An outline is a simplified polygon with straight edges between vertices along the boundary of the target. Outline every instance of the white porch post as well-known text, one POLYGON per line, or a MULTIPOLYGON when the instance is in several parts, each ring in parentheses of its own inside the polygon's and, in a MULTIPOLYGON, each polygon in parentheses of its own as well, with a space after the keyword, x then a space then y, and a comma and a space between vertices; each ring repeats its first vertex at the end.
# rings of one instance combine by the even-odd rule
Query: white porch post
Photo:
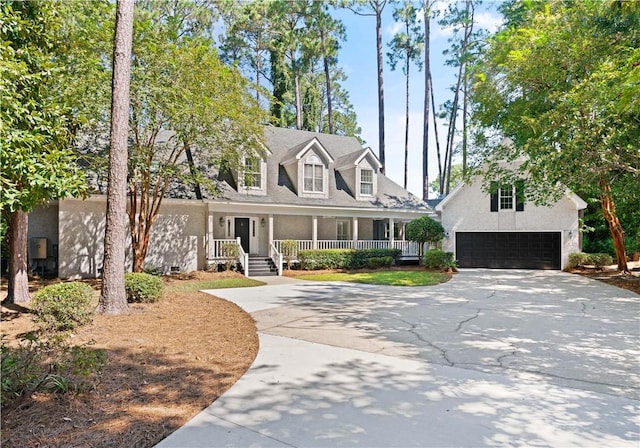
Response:
POLYGON ((213 234, 214 218, 213 213, 209 212, 206 227, 206 232, 205 251, 207 260, 211 258, 212 254, 211 255, 213 240, 213 234))
POLYGON ((395 223, 394 218, 389 218, 389 246, 390 248, 394 248, 394 240, 395 236, 394 235, 394 231, 395 223))
POLYGON ((353 216, 352 220, 352 224, 353 230, 352 229, 353 243, 353 248, 356 249, 358 248, 358 218, 353 216))
POLYGON ((274 218, 272 214, 268 214, 268 248, 273 243, 274 237, 274 231, 273 233, 274 225, 274 218))
POLYGON ((317 249, 317 223, 318 221, 317 216, 312 216, 312 245, 313 249, 317 249))

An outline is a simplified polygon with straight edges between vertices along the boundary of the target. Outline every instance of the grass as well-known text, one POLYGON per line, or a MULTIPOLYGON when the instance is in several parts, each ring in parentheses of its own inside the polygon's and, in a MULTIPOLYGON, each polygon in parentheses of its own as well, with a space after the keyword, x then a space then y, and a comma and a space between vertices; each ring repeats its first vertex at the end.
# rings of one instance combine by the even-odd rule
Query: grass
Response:
POLYGON ((245 277, 241 277, 239 278, 227 278, 215 280, 197 281, 168 286, 167 290, 173 292, 186 292, 213 289, 234 288, 260 286, 266 283, 245 277))
POLYGON ((375 272, 349 273, 344 272, 311 274, 304 274, 295 277, 306 280, 319 281, 340 281, 380 285, 401 286, 428 286, 443 283, 449 280, 451 276, 445 273, 432 272, 428 271, 373 271, 375 272))

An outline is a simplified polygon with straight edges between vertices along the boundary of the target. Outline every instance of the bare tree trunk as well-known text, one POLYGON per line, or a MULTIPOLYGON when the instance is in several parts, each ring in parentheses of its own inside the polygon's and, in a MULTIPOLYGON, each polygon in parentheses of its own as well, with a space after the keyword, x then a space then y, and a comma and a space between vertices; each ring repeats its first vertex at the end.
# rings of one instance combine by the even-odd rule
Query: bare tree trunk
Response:
POLYGON ((378 111, 379 133, 379 154, 380 162, 382 165, 381 172, 384 173, 386 169, 385 160, 385 130, 384 107, 383 65, 382 32, 381 15, 382 11, 378 10, 376 14, 376 38, 377 58, 378 80, 378 111))
POLYGON ((129 107, 130 63, 132 40, 134 0, 118 0, 116 8, 116 27, 114 41, 110 144, 109 167, 109 175, 103 269, 103 283, 97 309, 97 313, 120 314, 128 311, 124 282, 125 260, 125 248, 127 228, 126 198, 127 188, 127 167, 128 155, 127 146, 129 107))
POLYGON ((328 57, 324 56, 324 68, 326 83, 327 105, 327 111, 328 129, 330 135, 334 133, 333 121, 332 104, 332 98, 331 81, 329 64, 328 57))
MULTIPOLYGON (((441 153, 439 141, 439 133, 437 125, 437 118, 435 112, 435 101, 433 91, 432 78, 429 72, 429 83, 431 99, 431 106, 434 111, 433 118, 434 132, 436 144, 436 149, 437 155, 440 184, 442 184, 443 173, 441 157, 441 153)), ((439 192, 440 196, 443 193, 440 186, 439 192)))
POLYGON ((425 32, 424 55, 425 77, 425 94, 424 101, 423 124, 423 200, 426 201, 429 196, 429 175, 428 171, 429 167, 429 140, 429 121, 430 107, 429 108, 430 91, 430 7, 429 0, 426 0, 424 8, 424 20, 425 32))
POLYGON ((405 95, 406 95, 405 118, 405 131, 404 164, 404 189, 407 190, 408 178, 408 150, 409 128, 409 100, 410 96, 409 92, 410 76, 410 59, 407 55, 406 66, 406 90, 405 95))
POLYGON ((627 263, 626 253, 624 243, 624 232, 616 213, 614 200, 612 195, 610 183, 604 179, 600 180, 601 194, 601 205, 604 217, 608 224, 611 233, 616 254, 617 270, 623 273, 630 273, 627 263))
POLYGON ((303 127, 303 111, 301 94, 300 85, 300 81, 297 72, 294 76, 295 99, 296 109, 296 129, 301 130, 303 127))
POLYGON ((3 302, 7 304, 16 303, 28 303, 31 299, 29 294, 28 277, 28 253, 27 246, 28 224, 28 214, 21 210, 17 210, 9 214, 8 227, 8 242, 10 247, 9 252, 10 256, 9 263, 9 274, 7 295, 3 302))

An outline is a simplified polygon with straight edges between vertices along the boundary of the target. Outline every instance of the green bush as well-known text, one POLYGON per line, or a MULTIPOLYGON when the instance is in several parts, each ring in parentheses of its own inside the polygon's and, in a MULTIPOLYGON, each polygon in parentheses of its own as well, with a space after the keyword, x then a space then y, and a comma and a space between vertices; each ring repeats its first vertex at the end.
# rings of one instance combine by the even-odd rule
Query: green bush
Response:
POLYGON ((3 409, 13 404, 22 397, 28 397, 36 391, 44 391, 60 393, 75 392, 86 390, 96 385, 99 381, 106 362, 106 352, 102 350, 96 350, 90 349, 86 346, 69 346, 65 339, 55 339, 51 340, 39 339, 35 334, 31 333, 26 335, 19 345, 14 347, 9 346, 3 341, 0 347, 1 359, 0 373, 1 385, 1 400, 3 409))
POLYGON ((437 249, 432 249, 427 251, 423 259, 423 264, 428 268, 435 269, 439 269, 456 268, 457 266, 452 252, 447 252, 437 249))
POLYGON ((225 265, 225 269, 228 271, 233 269, 239 262, 240 249, 239 245, 235 242, 227 242, 222 244, 221 249, 222 254, 224 258, 225 265))
POLYGON ((383 263, 383 265, 391 265, 401 254, 401 250, 397 249, 323 249, 321 250, 302 250, 298 252, 298 257, 302 269, 308 270, 327 269, 357 269, 371 267, 369 261, 374 258, 383 259, 385 261, 375 261, 372 263, 383 263), (391 261, 387 261, 390 257, 391 261))
POLYGON ((592 265, 599 268, 613 264, 613 259, 611 255, 604 253, 594 253, 574 252, 569 254, 568 261, 566 268, 569 269, 573 269, 590 265, 592 265))
POLYGON ((283 257, 288 269, 292 268, 291 267, 291 262, 297 255, 298 243, 294 240, 283 240, 280 247, 283 257))
POLYGON ((322 250, 302 250, 298 252, 298 257, 302 269, 308 270, 327 269, 343 269, 349 266, 353 249, 326 249, 322 250))
POLYGON ((145 273, 125 273, 125 286, 128 303, 129 302, 151 303, 156 302, 162 297, 163 291, 163 283, 162 278, 145 273))
POLYGON ((584 266, 584 265, 589 264, 588 261, 589 255, 583 252, 571 252, 568 257, 568 262, 566 268, 571 269, 584 266))
POLYGON ((372 257, 367 259, 367 267, 373 269, 385 267, 389 267, 393 264, 394 258, 389 256, 384 257, 372 257))
POLYGON ((599 268, 613 264, 613 259, 611 255, 604 253, 595 253, 593 254, 589 254, 589 262, 596 267, 599 268))
POLYGON ((34 322, 38 324, 44 332, 56 332, 71 331, 80 326, 90 323, 92 319, 93 311, 91 304, 92 298, 92 289, 89 285, 79 282, 71 282, 67 283, 60 283, 47 286, 36 293, 33 300, 34 322))

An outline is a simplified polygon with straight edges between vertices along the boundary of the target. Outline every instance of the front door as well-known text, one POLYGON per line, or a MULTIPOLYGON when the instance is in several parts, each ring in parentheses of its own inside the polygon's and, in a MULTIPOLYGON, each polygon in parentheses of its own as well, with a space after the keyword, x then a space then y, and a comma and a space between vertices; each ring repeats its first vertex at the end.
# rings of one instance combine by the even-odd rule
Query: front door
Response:
POLYGON ((250 234, 249 223, 249 218, 235 218, 235 237, 237 238, 239 237, 241 241, 241 245, 245 253, 249 253, 249 238, 250 234))

